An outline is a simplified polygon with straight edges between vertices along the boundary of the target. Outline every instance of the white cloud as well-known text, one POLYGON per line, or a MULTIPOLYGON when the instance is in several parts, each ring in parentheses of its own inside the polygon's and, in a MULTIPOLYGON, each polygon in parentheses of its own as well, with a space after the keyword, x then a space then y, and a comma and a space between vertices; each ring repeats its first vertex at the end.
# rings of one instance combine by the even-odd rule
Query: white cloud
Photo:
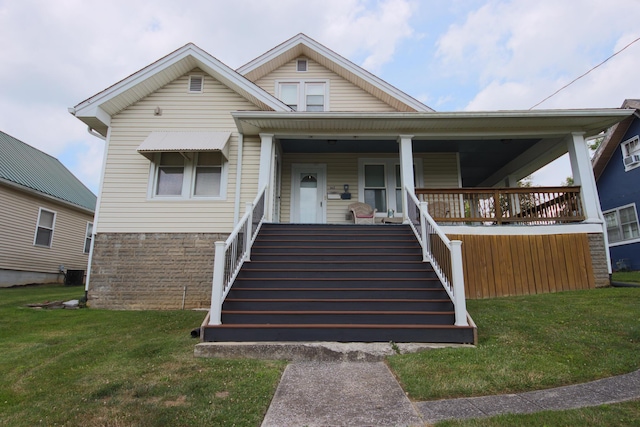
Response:
POLYGON ((69 162, 68 167, 96 192, 102 162, 101 141, 87 134, 85 126, 66 112, 68 107, 73 106, 189 42, 193 42, 234 69, 298 33, 303 32, 348 58, 361 57, 366 67, 376 70, 391 59, 396 45, 413 34, 409 21, 413 7, 411 0, 280 0, 273 2, 256 0, 215 1, 195 0, 184 2, 169 0, 140 1, 118 0, 99 2, 76 0, 41 1, 37 0, 0 0, 0 52, 4 53, 0 66, 0 129, 46 152, 69 162))
MULTIPOLYGON (((620 48, 622 43, 640 35, 636 20, 640 13, 640 2, 584 0, 578 8, 574 3, 554 0, 541 0, 534 2, 524 0, 492 1, 468 15, 463 23, 454 25, 439 39, 437 57, 446 68, 463 80, 475 80, 479 91, 467 106, 467 110, 529 108, 603 60, 620 48)), ((630 49, 543 104, 539 108, 615 107, 621 104, 624 98, 637 96, 634 73, 622 71, 640 67, 640 54, 630 49)))

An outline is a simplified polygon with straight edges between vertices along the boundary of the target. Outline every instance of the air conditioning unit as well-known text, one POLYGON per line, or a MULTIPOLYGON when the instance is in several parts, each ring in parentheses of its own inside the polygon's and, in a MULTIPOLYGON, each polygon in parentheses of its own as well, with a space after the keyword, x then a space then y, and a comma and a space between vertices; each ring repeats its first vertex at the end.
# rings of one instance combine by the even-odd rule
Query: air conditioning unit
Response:
POLYGON ((636 154, 632 155, 631 155, 624 158, 624 165, 627 166, 632 166, 640 163, 640 155, 636 154))

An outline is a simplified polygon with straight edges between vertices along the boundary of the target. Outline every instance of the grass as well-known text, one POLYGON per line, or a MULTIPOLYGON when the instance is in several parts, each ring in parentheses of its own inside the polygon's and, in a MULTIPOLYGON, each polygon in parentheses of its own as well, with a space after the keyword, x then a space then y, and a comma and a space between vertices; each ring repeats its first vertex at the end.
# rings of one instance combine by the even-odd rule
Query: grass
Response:
MULTIPOLYGON (((203 312, 176 311, 35 310, 24 306, 29 303, 82 297, 82 289, 62 286, 0 289, 0 425, 15 426, 49 425, 84 426, 260 426, 285 364, 280 362, 241 360, 197 359, 193 357, 194 341, 188 333, 202 321, 203 312)), ((387 360, 413 401, 525 391, 582 382, 632 371, 640 367, 640 288, 607 288, 555 294, 468 301, 468 309, 479 327, 479 343, 476 349, 442 349, 417 354, 393 356, 387 360)), ((640 424, 640 401, 591 408, 521 415, 505 415, 486 419, 442 422, 438 426, 561 426, 570 425, 603 426, 613 425, 630 426, 640 424)))
POLYGON ((612 280, 616 282, 636 283, 640 283, 640 271, 630 271, 626 272, 614 272, 612 276, 612 280))
POLYGON ((531 414, 507 414, 494 417, 481 419, 444 421, 435 424, 439 427, 503 427, 508 426, 531 427, 537 427, 541 426, 550 427, 556 426, 561 427, 570 426, 593 427, 607 427, 611 426, 624 427, 640 426, 640 401, 632 401, 618 404, 561 411, 548 411, 531 414))
POLYGON ((390 357, 388 362, 412 400, 426 400, 520 392, 578 383, 633 371, 640 368, 640 288, 606 288, 600 289, 531 296, 468 301, 468 310, 479 328, 479 340, 477 348, 447 349, 390 357))
POLYGON ((218 426, 258 426, 262 420, 280 378, 285 363, 248 360, 195 359, 193 355, 195 340, 190 337, 190 331, 201 324, 204 313, 191 311, 109 311, 92 309, 70 310, 37 310, 25 307, 27 303, 76 298, 83 296, 80 288, 58 286, 32 287, 0 289, 0 425, 15 426, 50 425, 95 426, 218 426))

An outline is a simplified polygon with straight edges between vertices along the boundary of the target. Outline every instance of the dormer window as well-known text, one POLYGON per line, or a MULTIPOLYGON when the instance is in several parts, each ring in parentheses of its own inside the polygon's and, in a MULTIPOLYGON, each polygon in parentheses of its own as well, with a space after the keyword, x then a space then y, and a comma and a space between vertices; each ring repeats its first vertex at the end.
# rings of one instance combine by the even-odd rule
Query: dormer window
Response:
POLYGON ((204 76, 199 74, 189 75, 189 79, 188 92, 191 93, 202 93, 203 91, 204 76))
POLYGON ((306 59, 298 59, 297 61, 297 65, 296 70, 299 72, 306 72, 307 70, 308 63, 306 59))

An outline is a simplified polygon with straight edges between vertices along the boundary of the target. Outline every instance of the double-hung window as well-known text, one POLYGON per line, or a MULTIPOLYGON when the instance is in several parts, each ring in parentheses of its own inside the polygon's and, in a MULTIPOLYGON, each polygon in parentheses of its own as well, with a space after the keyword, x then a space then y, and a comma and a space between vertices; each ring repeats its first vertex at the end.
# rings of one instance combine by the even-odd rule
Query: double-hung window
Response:
POLYGON ((638 239, 640 238, 640 228, 639 226, 637 212, 635 204, 623 206, 606 212, 604 212, 604 215, 607 227, 607 234, 610 243, 625 242, 623 241, 638 239))
POLYGON ((155 196, 181 196, 183 191, 185 168, 185 159, 181 153, 169 152, 159 153, 159 162, 157 172, 155 196))
POLYGON ((366 164, 364 167, 364 202, 375 208, 380 212, 386 212, 387 210, 386 175, 385 170, 385 164, 366 164))
POLYGON ((304 80, 300 81, 282 81, 277 83, 278 93, 278 98, 284 103, 290 107, 295 111, 300 111, 319 112, 328 110, 327 99, 328 99, 327 92, 328 82, 323 80, 304 80))
POLYGON ((219 199, 224 197, 224 156, 218 151, 205 151, 201 152, 190 152, 186 153, 170 152, 156 153, 152 180, 153 184, 150 189, 151 198, 174 198, 178 199, 201 198, 219 199))
MULTIPOLYGON (((400 164, 397 159, 373 158, 366 159, 362 158, 359 161, 359 199, 377 209, 379 215, 387 215, 388 209, 392 209, 398 214, 403 212, 402 196, 403 190, 402 185, 400 164)), ((413 173, 415 186, 420 187, 423 180, 421 175, 416 174, 416 170, 422 170, 422 159, 416 158, 414 161, 414 166, 413 173)))
POLYGON ((640 137, 637 135, 621 143, 621 147, 623 158, 623 163, 626 171, 633 169, 640 166, 640 137))
POLYGON ((34 241, 34 246, 51 247, 52 245, 52 241, 55 223, 56 212, 51 211, 40 208, 34 241))
POLYGON ((84 253, 89 253, 90 251, 92 237, 93 223, 89 222, 87 222, 85 236, 84 253))

